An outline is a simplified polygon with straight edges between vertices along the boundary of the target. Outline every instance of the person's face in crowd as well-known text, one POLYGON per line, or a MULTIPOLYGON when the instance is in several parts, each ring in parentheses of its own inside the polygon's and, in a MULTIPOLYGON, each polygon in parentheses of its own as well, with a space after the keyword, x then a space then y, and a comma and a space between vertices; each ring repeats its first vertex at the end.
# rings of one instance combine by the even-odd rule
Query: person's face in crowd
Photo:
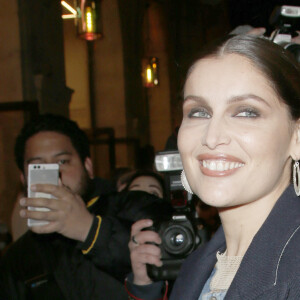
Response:
POLYGON ((128 171, 128 173, 123 174, 117 181, 116 185, 118 193, 119 192, 123 191, 127 186, 128 184, 128 182, 133 174, 134 174, 134 171, 128 171))
POLYGON ((218 207, 229 207, 251 203, 257 200, 277 199, 289 183, 290 179, 291 156, 296 148, 297 139, 295 125, 290 116, 287 107, 279 100, 277 95, 264 75, 245 58, 235 54, 228 54, 220 58, 207 58, 196 63, 185 84, 183 110, 183 118, 179 133, 178 144, 187 178, 192 190, 207 204, 218 207))
POLYGON ((46 131, 44 132, 40 132, 34 135, 27 140, 25 148, 24 161, 25 183, 27 180, 28 164, 51 163, 59 163, 60 177, 63 184, 75 193, 83 196, 88 187, 89 178, 93 178, 93 170, 92 163, 90 158, 87 157, 83 165, 79 155, 73 146, 69 137, 59 133, 50 131, 46 131))
POLYGON ((163 190, 160 184, 154 177, 150 176, 142 176, 135 178, 130 185, 128 189, 128 190, 133 191, 137 190, 140 191, 144 191, 154 195, 160 198, 163 198, 163 190))

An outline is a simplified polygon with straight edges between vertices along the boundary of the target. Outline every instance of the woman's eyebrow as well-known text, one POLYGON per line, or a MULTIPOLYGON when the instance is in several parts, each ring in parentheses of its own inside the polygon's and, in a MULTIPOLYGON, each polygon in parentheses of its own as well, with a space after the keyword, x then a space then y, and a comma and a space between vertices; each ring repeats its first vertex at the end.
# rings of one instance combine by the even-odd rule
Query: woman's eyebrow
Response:
MULTIPOLYGON (((241 95, 233 96, 228 100, 228 104, 232 103, 239 102, 251 99, 256 101, 261 102, 265 104, 270 107, 270 105, 266 100, 259 96, 254 94, 248 93, 250 94, 243 94, 241 95)), ((188 100, 192 100, 200 103, 209 107, 210 107, 207 101, 202 96, 188 95, 184 98, 184 102, 188 100)))
POLYGON ((184 99, 183 103, 184 102, 188 100, 193 100, 199 102, 208 104, 207 103, 207 101, 201 96, 191 95, 187 95, 184 99))
POLYGON ((231 103, 239 102, 251 99, 256 101, 261 102, 265 104, 270 107, 270 104, 265 100, 259 96, 254 94, 244 94, 242 95, 234 96, 229 99, 228 101, 229 105, 231 103))
POLYGON ((160 190, 162 189, 158 186, 153 184, 150 184, 149 187, 151 187, 155 188, 159 190, 160 190))
POLYGON ((134 185, 130 185, 129 188, 138 187, 140 187, 140 184, 132 184, 134 185))
POLYGON ((205 98, 201 96, 191 95, 187 95, 184 99, 183 104, 187 101, 189 100, 194 101, 197 105, 201 105, 202 106, 206 109, 211 112, 212 110, 212 108, 209 103, 205 98))

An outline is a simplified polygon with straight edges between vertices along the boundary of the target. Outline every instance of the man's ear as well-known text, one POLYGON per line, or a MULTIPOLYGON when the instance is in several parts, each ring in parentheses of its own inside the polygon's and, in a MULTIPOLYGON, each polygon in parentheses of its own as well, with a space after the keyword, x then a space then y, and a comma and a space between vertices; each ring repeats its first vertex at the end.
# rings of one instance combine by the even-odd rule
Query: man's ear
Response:
POLYGON ((87 171, 88 174, 91 179, 93 179, 94 178, 93 165, 92 161, 90 157, 86 157, 84 162, 84 166, 87 171))
POLYGON ((292 142, 291 155, 292 159, 296 161, 300 160, 300 120, 298 120, 295 125, 292 142))
POLYGON ((26 186, 25 178, 23 172, 20 172, 20 180, 24 187, 25 186, 26 186))

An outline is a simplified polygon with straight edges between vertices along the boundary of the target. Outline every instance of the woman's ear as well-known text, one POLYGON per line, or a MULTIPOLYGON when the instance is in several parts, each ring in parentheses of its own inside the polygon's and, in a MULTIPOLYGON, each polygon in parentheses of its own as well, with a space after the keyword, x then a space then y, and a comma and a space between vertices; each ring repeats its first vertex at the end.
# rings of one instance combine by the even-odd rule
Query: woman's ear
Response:
POLYGON ((295 125, 294 129, 293 138, 292 136, 291 155, 292 159, 296 161, 300 160, 300 120, 298 120, 295 125))
POLYGON ((84 162, 84 166, 87 171, 88 174, 91 179, 93 179, 94 178, 93 165, 92 161, 90 157, 86 157, 85 161, 84 162))

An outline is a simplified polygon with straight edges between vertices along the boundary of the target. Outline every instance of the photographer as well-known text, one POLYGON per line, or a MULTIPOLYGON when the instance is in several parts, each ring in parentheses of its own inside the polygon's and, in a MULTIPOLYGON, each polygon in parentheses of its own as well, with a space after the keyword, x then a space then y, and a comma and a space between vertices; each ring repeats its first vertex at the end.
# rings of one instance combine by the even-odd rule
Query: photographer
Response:
POLYGON ((165 201, 152 195, 138 191, 123 194, 111 193, 112 189, 108 181, 98 178, 94 178, 92 161, 90 157, 88 138, 75 122, 61 116, 46 114, 24 125, 16 141, 15 150, 16 160, 25 189, 28 183, 28 164, 59 164, 60 181, 58 185, 37 184, 36 190, 54 195, 56 199, 39 197, 39 198, 24 197, 20 200, 21 208, 20 215, 25 219, 31 219, 47 221, 47 225, 31 227, 25 234, 12 244, 1 260, 0 267, 0 299, 31 299, 68 299, 73 300, 80 299, 126 299, 127 296, 123 288, 123 282, 126 275, 131 270, 129 252, 127 245, 130 237, 130 228, 133 222, 146 217, 151 217, 157 212, 165 213, 170 208, 165 201), (28 210, 27 206, 46 207, 49 211, 38 211, 28 210))

